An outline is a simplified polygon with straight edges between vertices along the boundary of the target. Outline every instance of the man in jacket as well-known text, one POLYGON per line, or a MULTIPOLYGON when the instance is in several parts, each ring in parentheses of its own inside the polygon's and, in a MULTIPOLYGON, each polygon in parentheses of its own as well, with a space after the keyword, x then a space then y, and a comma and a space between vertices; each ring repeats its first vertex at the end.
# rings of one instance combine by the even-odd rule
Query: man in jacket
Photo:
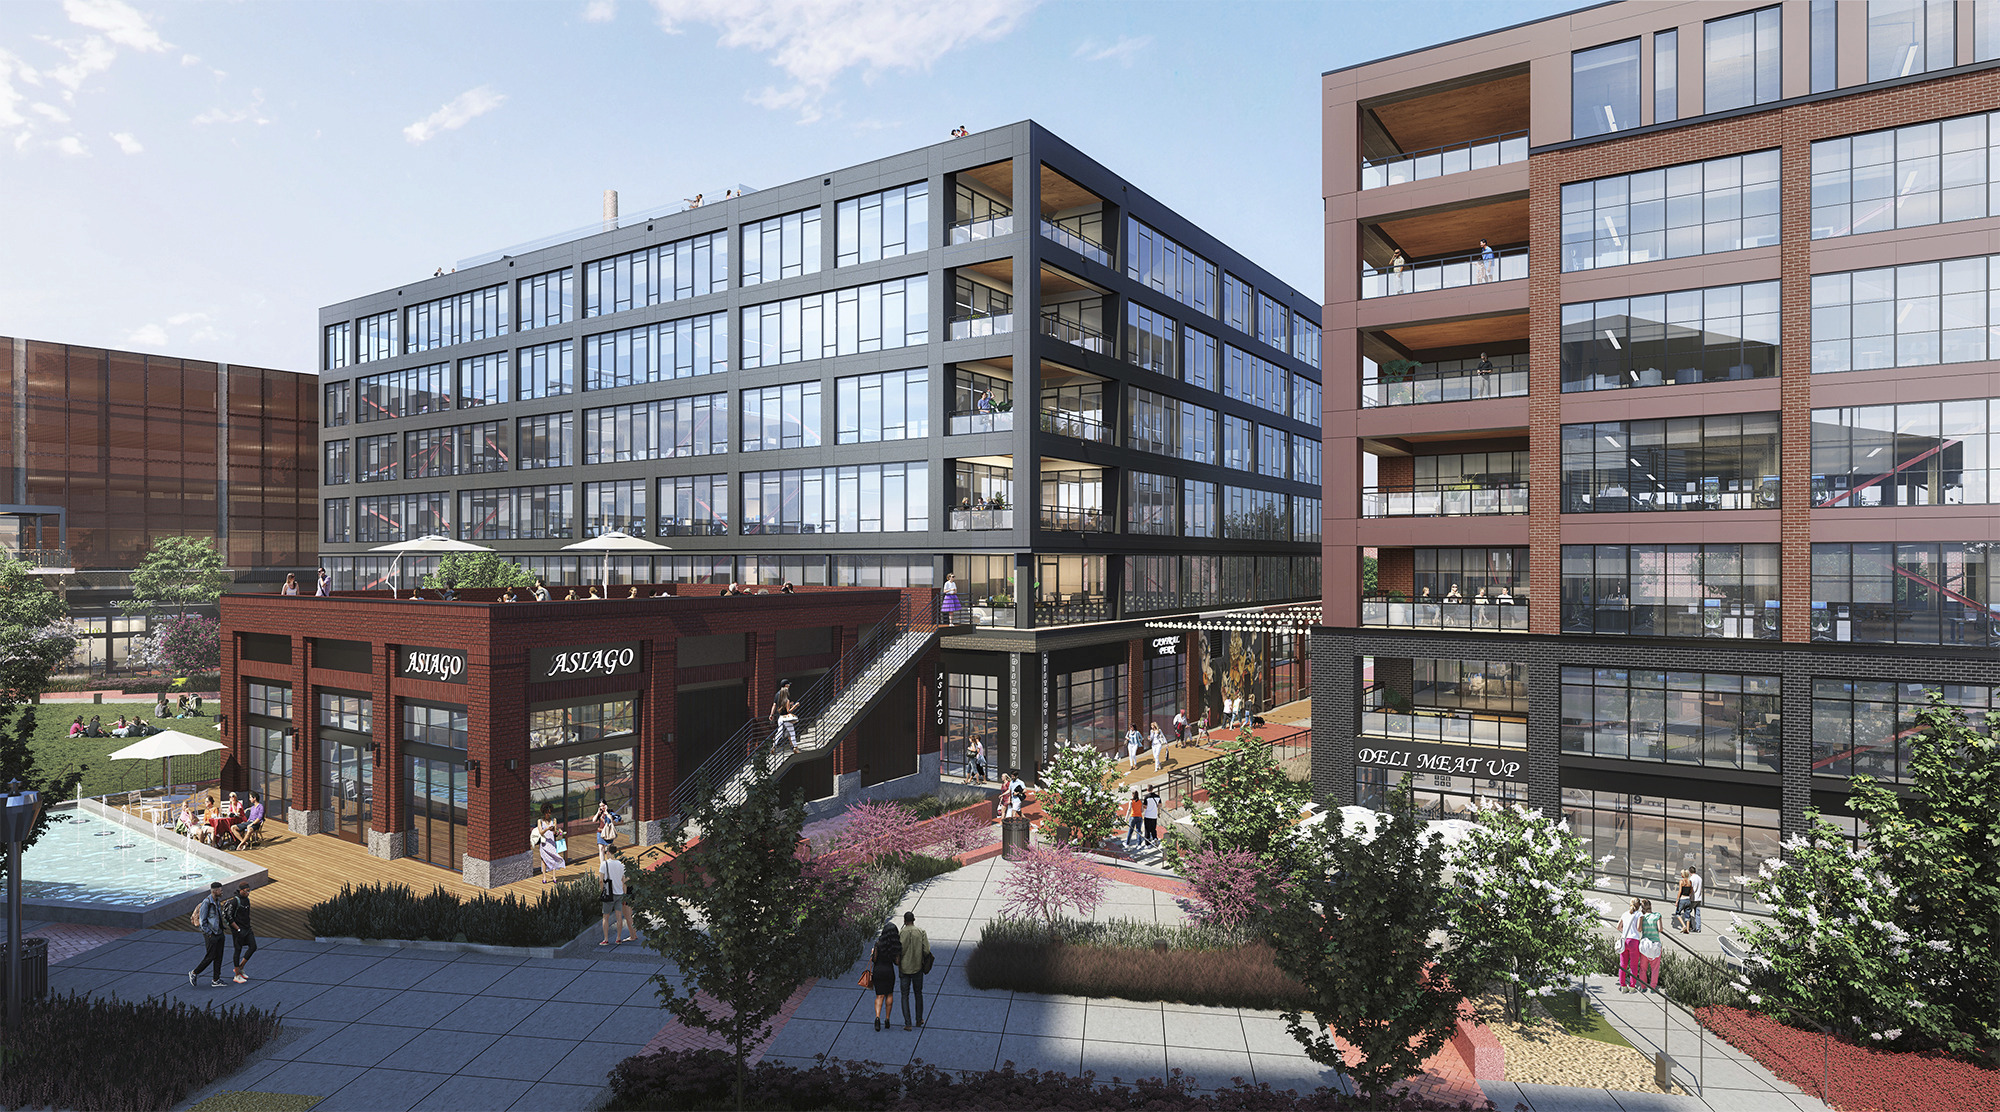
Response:
POLYGON ((902 952, 900 962, 904 1030, 911 1030, 911 999, 915 999, 915 1026, 922 1027, 924 1018, 923 987, 925 960, 931 953, 926 931, 915 925, 914 912, 904 912, 904 926, 900 930, 902 952))
POLYGON ((212 966, 210 987, 223 987, 220 975, 224 965, 224 919, 219 896, 222 886, 219 882, 211 882, 208 894, 196 909, 195 922, 202 935, 205 948, 205 957, 202 964, 188 974, 190 986, 196 987, 199 973, 212 966))
POLYGON ((232 935, 233 949, 234 983, 245 983, 249 980, 244 972, 245 964, 256 953, 257 945, 250 917, 249 884, 247 880, 240 883, 236 894, 224 906, 224 919, 232 935))

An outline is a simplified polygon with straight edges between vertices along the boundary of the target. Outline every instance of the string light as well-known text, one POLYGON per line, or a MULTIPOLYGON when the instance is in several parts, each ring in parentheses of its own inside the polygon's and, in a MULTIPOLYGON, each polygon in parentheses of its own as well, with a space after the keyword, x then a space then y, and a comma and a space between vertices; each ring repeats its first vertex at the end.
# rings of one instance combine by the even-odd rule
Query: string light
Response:
POLYGON ((1270 608, 1212 612, 1191 617, 1171 618, 1146 623, 1146 628, 1157 629, 1216 632, 1308 632, 1322 624, 1322 609, 1320 603, 1305 603, 1270 608))

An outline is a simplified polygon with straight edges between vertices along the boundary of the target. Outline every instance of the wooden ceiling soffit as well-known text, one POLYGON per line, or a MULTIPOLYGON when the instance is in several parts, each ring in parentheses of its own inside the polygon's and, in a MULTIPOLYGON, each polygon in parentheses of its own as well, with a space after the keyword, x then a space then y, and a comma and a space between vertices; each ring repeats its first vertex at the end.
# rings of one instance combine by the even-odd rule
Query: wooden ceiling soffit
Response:
POLYGON ((1079 185, 1064 175, 1044 164, 1040 168, 1040 212, 1046 216, 1067 210, 1087 208, 1102 205, 1103 199, 1091 191, 1079 185))

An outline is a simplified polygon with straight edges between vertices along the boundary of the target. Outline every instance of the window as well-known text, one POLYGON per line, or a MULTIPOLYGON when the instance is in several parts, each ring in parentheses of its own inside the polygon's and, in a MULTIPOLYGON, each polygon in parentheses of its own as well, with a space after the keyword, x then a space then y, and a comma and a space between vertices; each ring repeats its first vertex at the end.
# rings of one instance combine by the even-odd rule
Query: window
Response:
POLYGON ((519 418, 517 424, 517 469, 525 469, 572 466, 574 462, 574 419, 571 413, 556 413, 519 418))
POLYGON ((1970 400, 1819 409, 1812 413, 1812 496, 1814 508, 1993 504, 2000 501, 2000 490, 1989 468, 2000 467, 1994 422, 2000 421, 2000 400, 1970 400))
POLYGON ((519 330, 523 331, 574 321, 574 270, 568 267, 519 280, 518 292, 520 316, 519 330))
POLYGON ((399 454, 397 434, 392 433, 380 435, 360 437, 355 440, 355 455, 357 459, 356 482, 395 481, 398 477, 399 454))
POLYGON ((491 287, 438 299, 412 306, 407 310, 406 351, 412 353, 478 340, 497 338, 508 332, 507 286, 496 285, 491 287))
MULTIPOLYGON (((917 369, 836 378, 837 444, 867 443, 927 437, 928 397, 928 369, 917 369)), ((977 407, 969 404, 964 408, 969 411, 977 407)))
POLYGON ((365 734, 372 732, 372 699, 365 695, 355 695, 323 691, 318 693, 318 724, 324 727, 365 734))
POLYGON ((1251 334, 1252 288, 1234 276, 1225 272, 1223 278, 1222 312, 1220 319, 1226 324, 1245 334, 1251 334))
POLYGON ((1127 533, 1169 536, 1178 536, 1178 483, 1175 477, 1128 470, 1127 533))
POLYGON ((351 442, 347 440, 328 441, 324 445, 324 457, 321 480, 323 485, 341 485, 349 483, 351 478, 350 447, 351 442))
POLYGON ((1318 441, 1305 436, 1295 435, 1292 439, 1292 479, 1315 486, 1321 485, 1322 444, 1318 441))
POLYGON ((1291 415, 1297 420, 1317 428, 1321 426, 1323 417, 1321 384, 1295 373, 1292 377, 1292 402, 1291 415))
POLYGON ((701 536, 724 535, 728 533, 730 495, 727 474, 664 477, 658 480, 656 536, 701 536))
POLYGON ((742 473, 743 534, 750 535, 923 531, 929 529, 927 463, 913 462, 872 465, 818 468, 742 473))
POLYGON ((1173 376, 1179 363, 1177 322, 1135 302, 1128 302, 1125 342, 1126 360, 1138 366, 1164 375, 1173 376))
MULTIPOLYGON (((1013 299, 1011 294, 973 279, 968 275, 960 274, 955 278, 953 316, 955 322, 993 318, 1011 318, 1013 299)), ((1011 330, 1011 319, 1002 322, 997 320, 988 325, 975 328, 955 324, 951 338, 960 339, 978 335, 990 335, 996 329, 1003 331, 1011 330)))
MULTIPOLYGON (((1125 561, 1124 614, 1148 614, 1163 610, 1171 610, 1181 604, 1180 579, 1180 558, 1176 556, 1126 556, 1125 561)), ((1181 690, 1186 690, 1187 676, 1185 665, 1187 656, 1146 657, 1147 721, 1165 723, 1174 716, 1174 704, 1180 701, 1167 692, 1166 714, 1161 714, 1152 707, 1154 699, 1162 694, 1151 687, 1156 682, 1162 682, 1153 665, 1169 666, 1178 678, 1181 690)))
POLYGON ((410 479, 501 472, 507 470, 508 460, 501 421, 493 421, 442 428, 410 431, 406 436, 405 477, 410 479))
POLYGON ((1704 24, 1704 112, 1711 113, 1775 101, 1780 98, 1781 48, 1781 11, 1777 6, 1712 20, 1704 24))
POLYGON ((406 741, 452 749, 465 750, 468 745, 468 710, 463 706, 435 705, 403 701, 401 705, 402 715, 402 738, 406 741))
POLYGON ((1288 327, 1291 319, 1290 311, 1279 302, 1260 292, 1257 296, 1258 311, 1257 322, 1257 335, 1260 340, 1282 352, 1289 349, 1288 327))
POLYGON ((564 745, 585 743, 634 734, 636 718, 636 699, 628 697, 605 701, 550 708, 539 707, 529 710, 528 731, 530 748, 547 748, 564 745))
MULTIPOLYGON (((1294 495, 1293 502, 1291 541, 1319 543, 1322 539, 1323 522, 1322 513, 1322 499, 1294 495)), ((1320 593, 1316 577, 1307 588, 1291 592, 1298 597, 1312 596, 1320 593)))
POLYGON ((1151 391, 1132 389, 1127 391, 1128 448, 1208 464, 1215 464, 1216 411, 1151 391))
POLYGON ((531 765, 528 774, 529 794, 523 820, 538 813, 543 804, 549 805, 557 822, 565 824, 589 820, 600 801, 628 821, 622 828, 626 838, 632 837, 633 791, 637 780, 632 747, 573 755, 531 765))
POLYGON ((1222 490, 1222 534, 1225 538, 1286 541, 1290 539, 1288 500, 1286 495, 1259 489, 1225 486, 1222 490))
POLYGON ((575 391, 574 341, 565 340, 518 350, 519 400, 527 400, 568 395, 575 391))
POLYGON ((399 418, 449 410, 451 406, 450 364, 442 363, 387 372, 356 379, 357 407, 356 419, 360 422, 399 418))
POLYGON ((352 338, 352 324, 344 321, 324 327, 324 351, 323 370, 335 370, 347 367, 353 361, 352 338))
POLYGON ((1302 314, 1294 313, 1292 320, 1292 355, 1315 370, 1321 369, 1322 353, 1322 329, 1316 321, 1302 314))
POLYGON ((352 533, 352 522, 349 499, 345 498, 324 499, 324 521, 323 540, 327 543, 349 543, 352 533))
POLYGON ((1814 775, 1842 778, 1865 775, 1888 781, 1910 782, 1909 765, 1913 743, 1921 732, 1916 716, 1928 706, 1931 693, 1964 712, 1973 729, 1987 734, 1994 720, 1996 688, 1965 684, 1935 684, 1819 677, 1813 678, 1812 767, 1814 775))
POLYGON ((976 739, 982 748, 985 768, 1005 769, 1012 766, 1001 746, 1000 678, 996 676, 958 673, 946 675, 947 726, 942 757, 948 771, 970 774, 970 764, 966 755, 972 741, 976 739))
POLYGON ((2000 316, 1989 313, 1989 298, 2000 285, 1991 276, 2000 272, 2000 256, 1985 256, 1812 276, 1812 372, 1821 373, 1973 362, 1990 359, 1989 320, 2000 323, 2000 316))
POLYGON ((1561 548, 1562 626, 1563 632, 1678 637, 1705 637, 1776 640, 1780 633, 1778 544, 1642 545, 1566 545, 1561 548))
POLYGON ((583 485, 582 515, 583 535, 588 538, 616 530, 635 536, 645 536, 650 525, 646 508, 648 480, 634 479, 604 482, 588 482, 583 485))
POLYGON ((1679 118, 1678 103, 1678 30, 1666 30, 1655 33, 1653 38, 1654 82, 1654 123, 1670 122, 1679 118))
POLYGON ((1777 675, 1687 672, 1568 666, 1562 668, 1562 750, 1597 757, 1779 771, 1780 679, 1777 675))
POLYGON ((1640 43, 1637 38, 1627 41, 1576 52, 1572 56, 1572 128, 1574 139, 1631 129, 1639 125, 1640 43))
POLYGON ((748 286, 815 273, 821 269, 821 211, 817 207, 746 224, 742 228, 743 255, 741 285, 748 286))
POLYGON ((968 369, 968 365, 961 365, 954 370, 952 408, 953 414, 959 415, 978 412, 978 398, 981 393, 989 394, 996 406, 1012 399, 1012 381, 968 369))
POLYGON ((1779 413, 1765 412, 1563 425, 1562 430, 1562 488, 1564 513, 1641 511, 1771 509, 1779 507, 1779 413))
POLYGON ((256 682, 247 683, 246 713, 289 722, 292 716, 292 690, 289 684, 256 682))
POLYGON ((346 426, 350 422, 351 410, 352 385, 349 381, 328 383, 324 388, 323 415, 325 427, 329 428, 346 426))
POLYGON ((1213 315, 1215 311, 1216 268, 1213 264, 1135 218, 1127 217, 1128 276, 1153 290, 1163 293, 1205 314, 1213 315))
POLYGON ((1289 436, 1281 430, 1258 424, 1256 431, 1257 446, 1256 469, 1258 474, 1276 478, 1285 478, 1287 474, 1287 464, 1290 453, 1289 436))
POLYGON ((1826 238, 1980 218, 2000 210, 2000 173, 1989 173, 1989 160, 2000 161, 2000 112, 1959 117, 1812 143, 1812 238, 1826 238))
POLYGON ((1116 748, 1129 724, 1125 710, 1127 665, 1120 663, 1098 668, 1056 674, 1050 678, 1054 689, 1052 732, 1055 744, 1089 746, 1106 749, 1116 748))
MULTIPOLYGON (((1143 664, 1144 718, 1149 725, 1156 724, 1169 729, 1175 715, 1183 709, 1187 701, 1187 677, 1188 657, 1183 655, 1146 658, 1143 664)), ((1165 579, 1149 576, 1127 589, 1128 600, 1152 602, 1144 609, 1167 609, 1178 605, 1171 575, 1174 568, 1173 557, 1143 559, 1164 561, 1165 579)), ((1134 608, 1128 601, 1128 610, 1134 608)))
MULTIPOLYGON (((2000 8, 1990 3, 1975 5, 1975 52, 1974 61, 1987 61, 2000 58, 2000 8)), ((1816 4, 1823 1, 1831 6, 1830 0, 1816 0, 1816 4)))
POLYGON ((726 372, 728 354, 728 314, 716 313, 584 337, 584 389, 589 391, 726 372))
POLYGON ((1810 91, 1814 93, 1829 91, 1837 87, 1838 27, 1837 0, 1811 0, 1809 9, 1811 66, 1810 91))
POLYGON ((508 384, 508 353, 501 352, 459 360, 457 407, 463 409, 502 403, 511 399, 508 384))
POLYGON ((384 495, 356 498, 355 503, 355 526, 354 541, 360 543, 388 543, 435 534, 450 535, 452 530, 449 518, 450 494, 445 492, 403 495, 384 495))
POLYGON ((571 539, 574 534, 574 488, 567 484, 459 491, 459 507, 463 540, 508 540, 571 539))
POLYGON ((1184 359, 1182 377, 1188 384, 1209 390, 1217 389, 1218 373, 1218 346, 1215 338, 1192 328, 1187 328, 1184 332, 1185 341, 1183 349, 1184 359))
POLYGON ((729 232, 718 231, 587 263, 584 267, 584 317, 592 317, 709 294, 727 289, 729 232))
POLYGON ((914 184, 839 202, 837 206, 836 267, 876 261, 922 251, 928 246, 928 183, 914 184))
MULTIPOLYGON (((845 586, 899 587, 932 586, 937 582, 932 556, 907 557, 901 556, 862 555, 857 556, 838 556, 834 558, 834 584, 845 586)), ((966 577, 961 573, 960 581, 964 582, 966 577)))
POLYGON ((963 509, 1005 507, 1014 506, 1013 468, 989 464, 959 461, 955 464, 953 497, 955 505, 963 509))
POLYGON ((1809 624, 1813 641, 1824 641, 1990 647, 2000 644, 1993 606, 2000 580, 1986 542, 1812 544, 1812 606, 1809 624))
POLYGON ((593 464, 720 454, 728 451, 728 393, 716 393, 585 410, 583 414, 584 464, 593 464))
POLYGON ((1249 353, 1232 345, 1224 345, 1222 384, 1222 394, 1246 402, 1274 413, 1285 414, 1288 408, 1291 379, 1290 373, 1275 363, 1249 353))
POLYGON ((1955 4, 1948 0, 1868 0, 1868 80, 1873 83, 1952 67, 1955 63, 1955 4))
POLYGON ((746 452, 820 446, 821 442, 821 384, 816 381, 767 387, 742 391, 742 433, 741 450, 746 452))
POLYGON ((1246 419, 1225 414, 1222 418, 1222 447, 1221 466, 1230 470, 1245 472, 1251 471, 1253 465, 1252 422, 1246 419))
POLYGON ((1575 833, 1586 840, 1598 857, 1595 887, 1652 898, 1674 890, 1681 868, 1696 866, 1704 876, 1704 904, 1712 908, 1750 908, 1738 877, 1757 871, 1755 863, 1780 857, 1780 826, 1775 787, 1767 807, 1566 787, 1562 789, 1563 815, 1575 833))
POLYGON ((1779 375, 1779 283, 1774 281, 1562 306, 1561 390, 1571 392, 1765 378, 1779 375))
POLYGON ((954 244, 1012 234, 1011 207, 1005 200, 996 198, 975 188, 969 181, 956 181, 954 192, 954 244))
POLYGON ((355 363, 362 363, 391 358, 401 353, 399 324, 401 317, 400 311, 394 309, 362 318, 356 322, 356 336, 355 363))
POLYGON ((747 369, 857 353, 892 349, 928 342, 928 279, 924 274, 911 277, 747 307, 742 310, 742 368, 747 369))
POLYGON ((1562 188, 1563 272, 1570 272, 1779 244, 1779 151, 1771 150, 1631 174, 1565 184, 1562 188))

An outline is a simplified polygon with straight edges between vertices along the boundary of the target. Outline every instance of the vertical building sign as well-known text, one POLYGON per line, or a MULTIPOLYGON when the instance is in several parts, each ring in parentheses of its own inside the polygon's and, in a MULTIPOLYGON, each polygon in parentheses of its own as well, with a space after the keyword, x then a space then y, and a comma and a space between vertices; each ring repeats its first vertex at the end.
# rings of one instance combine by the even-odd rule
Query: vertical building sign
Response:
POLYGON ((1019 768, 1022 738, 1022 716, 1019 700, 1023 677, 1022 672, 1022 654, 1009 652, 1008 657, 1011 701, 1014 709, 1009 722, 1009 743, 1007 755, 1007 767, 1011 769, 1019 768))
POLYGON ((1040 696, 1041 718, 1044 742, 1041 753, 1045 756, 1054 752, 1054 740, 1055 736, 1051 703, 1052 693, 1050 654, 1044 651, 1040 656, 1040 675, 1041 685, 1040 696))

